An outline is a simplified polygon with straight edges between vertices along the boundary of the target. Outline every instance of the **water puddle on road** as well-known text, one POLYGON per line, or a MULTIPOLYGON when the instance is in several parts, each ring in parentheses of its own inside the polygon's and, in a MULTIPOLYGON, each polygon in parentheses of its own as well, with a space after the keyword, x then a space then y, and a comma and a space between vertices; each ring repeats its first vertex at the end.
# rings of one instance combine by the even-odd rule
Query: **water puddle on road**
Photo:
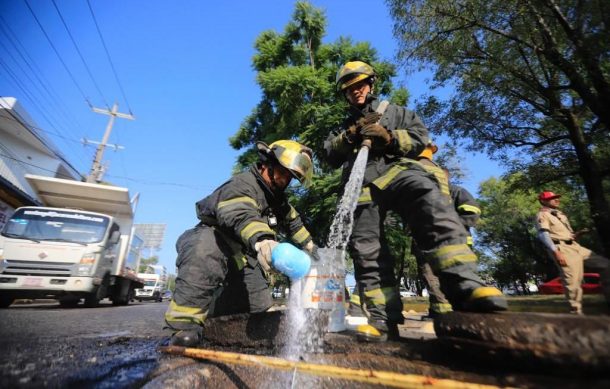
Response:
POLYGON ((101 347, 93 358, 88 360, 92 365, 85 369, 79 369, 77 373, 69 377, 62 383, 62 387, 95 388, 101 389, 110 388, 137 388, 145 384, 150 373, 158 367, 158 354, 157 350, 160 344, 160 340, 154 340, 120 337, 109 339, 105 339, 98 345, 101 347))

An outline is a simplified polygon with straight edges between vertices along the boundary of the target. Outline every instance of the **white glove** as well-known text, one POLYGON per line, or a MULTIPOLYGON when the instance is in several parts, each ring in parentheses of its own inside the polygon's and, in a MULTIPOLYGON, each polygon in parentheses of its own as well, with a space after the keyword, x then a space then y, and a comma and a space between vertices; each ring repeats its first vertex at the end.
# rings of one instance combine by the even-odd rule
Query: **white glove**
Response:
POLYGON ((267 272, 271 270, 271 253, 274 248, 279 244, 276 240, 267 239, 255 243, 255 249, 257 253, 257 259, 263 269, 263 270, 267 272))

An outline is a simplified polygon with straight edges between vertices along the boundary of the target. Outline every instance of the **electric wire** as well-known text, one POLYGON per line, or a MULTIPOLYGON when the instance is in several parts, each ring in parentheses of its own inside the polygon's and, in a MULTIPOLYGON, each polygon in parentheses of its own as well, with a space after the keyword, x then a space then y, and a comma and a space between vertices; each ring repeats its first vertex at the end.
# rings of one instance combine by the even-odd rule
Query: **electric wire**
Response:
MULTIPOLYGON (((118 179, 122 179, 128 181, 146 185, 161 186, 170 186, 200 191, 205 188, 184 184, 172 182, 155 181, 136 179, 129 177, 119 176, 108 174, 106 176, 118 179)), ((51 172, 56 173, 55 171, 40 166, 2 153, 0 153, 0 157, 8 158, 17 162, 21 163, 43 170, 51 172)))
POLYGON ((81 94, 84 99, 87 103, 89 107, 93 107, 91 103, 85 94, 83 90, 76 80, 73 74, 70 70, 52 41, 44 28, 27 0, 23 0, 34 18, 39 27, 42 31, 53 50, 62 64, 64 68, 70 77, 72 81, 81 94))
POLYGON ((63 25, 79 56, 86 70, 94 85, 101 97, 106 107, 109 109, 109 105, 106 100, 95 78, 92 73, 90 68, 83 56, 69 28, 55 1, 56 0, 51 0, 61 20, 63 25))
POLYGON ((63 105, 63 101, 58 94, 53 88, 51 83, 47 80, 42 71, 36 64, 16 34, 12 30, 10 26, 0 14, 0 30, 6 35, 7 39, 12 45, 14 49, 19 55, 46 92, 53 103, 58 110, 70 124, 76 128, 81 128, 83 127, 73 115, 69 115, 67 111, 67 106, 63 105))
POLYGON ((130 114, 133 116, 132 110, 125 94, 124 89, 119 79, 108 49, 100 29, 96 18, 93 9, 89 0, 86 0, 92 17, 96 27, 97 31, 106 53, 107 58, 109 62, 116 81, 119 87, 124 100, 126 104, 130 114))
MULTIPOLYGON (((8 53, 10 57, 17 66, 30 82, 30 83, 37 91, 36 95, 44 99, 47 102, 42 106, 51 106, 52 104, 53 98, 44 94, 38 85, 30 76, 27 71, 23 68, 19 62, 1 40, 0 42, 0 46, 8 53)), ((58 136, 63 139, 69 139, 66 137, 61 135, 59 129, 55 125, 59 125, 58 118, 49 112, 57 112, 53 110, 49 111, 45 109, 45 111, 49 116, 53 118, 55 124, 48 123, 55 129, 56 133, 48 132, 58 136)), ((14 70, 10 76, 17 78, 14 70)), ((21 86, 17 85, 19 87, 23 90, 25 84, 23 82, 21 86)), ((42 111, 41 105, 36 108, 40 111, 42 111)), ((32 99, 33 95, 31 92, 29 98, 32 99)), ((31 102, 35 105, 37 104, 34 101, 31 102)))
MULTIPOLYGON (((10 105, 8 103, 4 98, 0 96, 0 98, 4 103, 7 108, 4 111, 8 113, 13 119, 21 124, 24 128, 28 129, 31 134, 43 144, 48 145, 32 128, 27 122, 19 113, 9 109, 10 105)), ((68 161, 65 158, 58 150, 52 150, 56 157, 61 160, 65 163, 76 172, 80 171, 77 169, 68 161)))
POLYGON ((14 157, 1 153, 0 152, 0 157, 12 160, 22 164, 37 168, 38 169, 49 172, 53 173, 54 175, 55 176, 59 178, 74 179, 74 177, 66 175, 58 171, 49 169, 30 163, 14 157))
MULTIPOLYGON (((33 106, 41 115, 44 120, 58 133, 60 133, 56 125, 55 118, 51 119, 50 114, 47 114, 45 110, 40 103, 40 101, 34 96, 26 85, 22 83, 12 70, 8 66, 5 61, 0 58, 0 67, 4 68, 8 75, 22 92, 26 98, 30 100, 33 106)), ((2 97, 0 97, 6 103, 8 108, 8 102, 2 97)), ((82 163, 82 156, 77 154, 77 158, 81 159, 82 163)), ((69 147, 71 145, 67 144, 69 147)))

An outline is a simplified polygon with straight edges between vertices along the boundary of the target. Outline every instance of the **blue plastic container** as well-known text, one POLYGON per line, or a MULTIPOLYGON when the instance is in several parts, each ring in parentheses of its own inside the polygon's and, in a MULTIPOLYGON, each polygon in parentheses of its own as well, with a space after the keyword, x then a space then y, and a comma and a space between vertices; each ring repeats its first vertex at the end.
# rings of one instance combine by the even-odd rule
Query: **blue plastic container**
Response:
POLYGON ((279 271, 292 279, 298 279, 304 276, 309 272, 311 264, 311 259, 307 253, 288 243, 280 243, 273 249, 271 254, 272 266, 279 271))

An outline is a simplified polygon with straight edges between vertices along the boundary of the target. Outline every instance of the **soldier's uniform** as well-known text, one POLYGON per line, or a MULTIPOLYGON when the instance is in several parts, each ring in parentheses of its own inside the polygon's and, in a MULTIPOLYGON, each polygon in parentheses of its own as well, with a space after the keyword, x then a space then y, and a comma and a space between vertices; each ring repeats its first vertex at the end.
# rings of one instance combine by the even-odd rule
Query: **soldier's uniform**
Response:
MULTIPOLYGON (((606 258, 580 245, 574 238, 574 232, 566 215, 559 210, 543 206, 538 213, 536 218, 538 231, 548 233, 554 245, 564 256, 567 263, 566 266, 558 266, 567 299, 573 313, 582 313, 582 279, 585 271, 599 273, 601 279, 603 292, 607 302, 610 302, 610 264, 606 258)), ((554 254, 549 252, 554 262, 557 263, 554 254)))
MULTIPOLYGON (((384 235, 384 222, 387 211, 396 211, 410 228, 419 248, 440 279, 442 289, 456 309, 482 311, 505 309, 505 300, 497 289, 487 287, 476 273, 476 257, 466 243, 467 235, 447 195, 443 194, 436 178, 414 159, 423 149, 428 142, 428 131, 416 114, 400 106, 390 104, 378 123, 392 134, 392 143, 381 151, 371 149, 367 163, 363 184, 363 188, 354 217, 354 226, 348 248, 355 264, 355 273, 362 302, 374 321, 385 321, 389 324, 403 322, 399 288, 394 271, 394 262, 384 235)), ((344 166, 344 177, 348 177, 361 144, 350 143, 342 131, 330 135, 324 143, 328 162, 335 167, 344 166)), ((362 109, 352 106, 346 128, 357 123, 359 119, 378 108, 379 101, 372 97, 362 109)))
POLYGON ((178 255, 176 263, 178 270, 175 292, 165 316, 168 327, 177 330, 199 330, 207 317, 243 312, 263 312, 272 305, 267 278, 256 257, 255 244, 262 239, 275 239, 279 231, 284 232, 293 242, 302 247, 311 241, 311 236, 304 226, 298 213, 288 202, 284 194, 272 191, 265 183, 257 168, 253 166, 249 171, 238 174, 217 189, 210 195, 196 204, 197 216, 200 221, 198 225, 182 234, 176 245, 178 255))

